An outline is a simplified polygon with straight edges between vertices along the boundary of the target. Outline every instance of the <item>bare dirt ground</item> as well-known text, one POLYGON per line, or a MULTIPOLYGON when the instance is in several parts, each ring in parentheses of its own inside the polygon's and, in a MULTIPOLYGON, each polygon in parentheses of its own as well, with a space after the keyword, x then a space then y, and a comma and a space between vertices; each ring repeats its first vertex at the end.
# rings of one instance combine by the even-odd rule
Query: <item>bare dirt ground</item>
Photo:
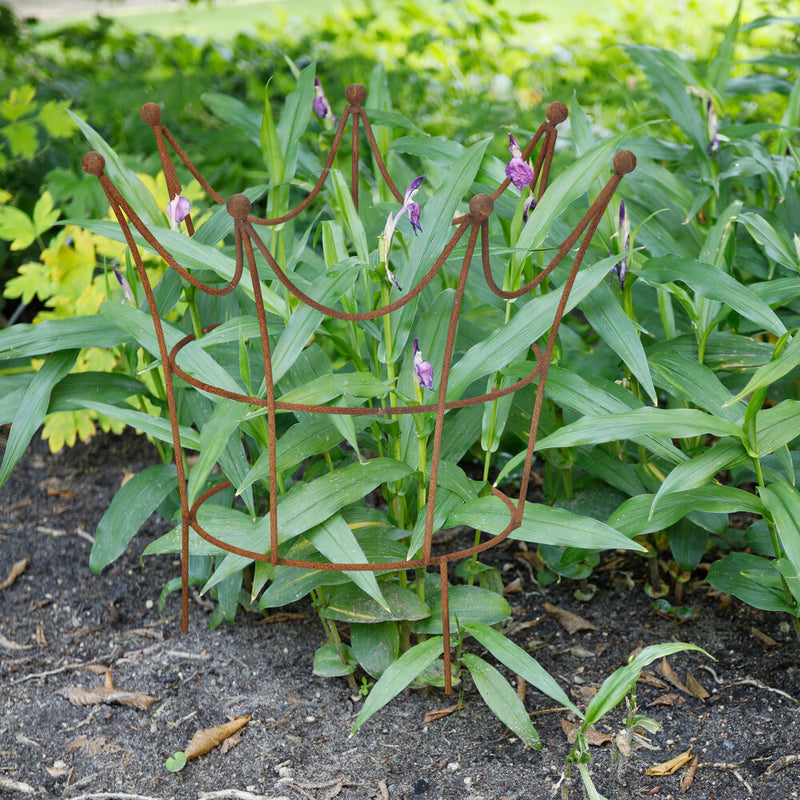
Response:
MULTIPOLYGON (((269 622, 243 613, 235 622, 210 631, 205 604, 192 602, 190 634, 179 633, 177 593, 168 596, 163 617, 156 609, 163 584, 178 573, 178 564, 168 556, 138 560, 143 546, 170 526, 153 516, 121 559, 98 576, 87 568, 92 531, 125 474, 154 462, 154 450, 142 436, 101 437, 52 457, 38 441, 0 492, 0 585, 15 563, 29 558, 23 573, 0 593, 0 793, 2 800, 68 798, 72 800, 333 800, 543 800, 559 795, 569 784, 559 783, 568 746, 562 724, 568 715, 529 687, 525 701, 545 745, 540 753, 526 748, 491 715, 472 686, 449 698, 437 691, 403 693, 349 739, 359 703, 343 680, 325 680, 312 675, 313 652, 325 639, 310 604, 287 607, 295 618, 269 622), (215 749, 173 774, 164 769, 165 758, 185 747, 194 732, 245 714, 251 718, 230 750, 215 749), (118 690, 144 693, 159 698, 146 709, 115 705, 74 705, 67 695, 102 686, 107 667, 118 690), (462 710, 426 723, 425 714, 462 702, 462 710)), ((689 670, 709 695, 704 699, 666 680, 658 663, 638 686, 638 706, 664 727, 649 737, 654 750, 641 748, 615 765, 608 742, 592 747, 591 772, 608 800, 654 796, 692 800, 788 800, 800 796, 800 646, 784 617, 753 610, 732 599, 724 609, 699 572, 683 599, 699 616, 681 625, 654 614, 642 588, 644 562, 610 553, 593 579, 601 589, 588 604, 573 599, 574 584, 536 587, 515 542, 496 556, 506 582, 522 579, 521 592, 507 595, 513 609, 509 635, 538 658, 580 705, 636 647, 676 639, 702 645, 717 661, 692 653, 673 656, 668 662, 683 683, 689 670), (688 751, 700 758, 690 783, 687 766, 670 775, 646 775, 647 769, 688 751), (597 627, 570 634, 543 607, 544 602, 572 611, 597 627)), ((624 722, 619 708, 597 725, 600 734, 615 734, 624 722)), ((586 797, 576 774, 568 788, 570 798, 586 797)))

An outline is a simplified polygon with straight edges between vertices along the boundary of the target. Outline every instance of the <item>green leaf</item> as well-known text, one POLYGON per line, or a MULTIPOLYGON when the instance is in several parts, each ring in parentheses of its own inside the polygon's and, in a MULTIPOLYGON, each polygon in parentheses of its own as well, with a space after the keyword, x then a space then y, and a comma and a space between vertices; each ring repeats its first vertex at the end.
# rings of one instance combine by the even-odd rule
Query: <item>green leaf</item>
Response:
POLYGON ((34 223, 26 213, 10 205, 6 205, 0 208, 0 239, 11 242, 10 249, 15 251, 25 249, 31 245, 36 238, 37 233, 34 223))
POLYGON ((756 416, 756 433, 759 456, 764 456, 777 450, 800 436, 797 424, 798 414, 800 414, 800 401, 792 400, 784 400, 775 406, 759 411, 756 416))
MULTIPOLYGON (((353 532, 341 515, 335 514, 305 535, 313 547, 333 563, 368 564, 367 558, 353 532)), ((389 607, 373 572, 365 571, 348 571, 347 575, 354 584, 387 611, 389 607)))
POLYGON ((788 484, 774 483, 760 490, 761 499, 775 522, 783 549, 788 559, 797 571, 800 567, 800 495, 796 489, 788 484))
POLYGON ((473 622, 462 624, 463 631, 472 636, 496 658, 508 668, 539 690, 580 717, 581 713, 556 681, 529 653, 499 632, 484 624, 473 622))
POLYGON ((657 405, 657 397, 644 349, 639 338, 638 332, 632 321, 624 312, 607 284, 601 282, 580 304, 590 323, 607 345, 616 352, 636 378, 653 403, 657 405))
POLYGON ((404 689, 437 658, 443 653, 443 638, 438 636, 430 638, 406 651, 400 658, 389 666, 372 688, 357 718, 350 735, 354 735, 366 721, 404 689))
MULTIPOLYGON (((165 221, 165 210, 159 209, 153 196, 137 176, 123 165, 119 157, 98 132, 93 129, 90 125, 72 112, 68 111, 69 115, 76 123, 91 146, 102 155, 105 161, 104 172, 142 220, 150 229, 163 225, 165 221)), ((118 229, 117 223, 108 223, 118 229)))
POLYGON ((682 438, 710 434, 721 437, 726 436, 741 437, 742 431, 738 425, 695 409, 674 409, 640 408, 621 414, 611 414, 600 416, 586 416, 557 430, 537 443, 536 450, 568 447, 629 439, 647 434, 672 438, 682 438))
POLYGON ((71 371, 79 355, 79 350, 65 350, 50 355, 28 385, 11 427, 0 468, 0 487, 4 484, 13 468, 25 452, 34 434, 45 418, 54 386, 71 371))
MULTIPOLYGON (((476 586, 457 585, 449 587, 449 611, 450 627, 453 631, 460 623, 475 622, 491 625, 501 623, 510 616, 510 608, 504 597, 493 592, 476 586)), ((430 605, 430 616, 412 624, 411 628, 415 633, 436 634, 443 632, 441 592, 437 583, 436 590, 427 592, 426 599, 430 605)))
POLYGON ((624 502, 608 519, 608 523, 621 533, 631 537, 665 529, 693 511, 699 511, 717 514, 726 514, 741 511, 757 514, 763 513, 763 505, 758 497, 748 492, 729 486, 707 485, 685 491, 675 491, 661 498, 656 509, 651 513, 653 495, 647 494, 637 495, 624 502))
POLYGON ((310 381, 301 387, 291 390, 278 398, 279 402, 315 405, 323 405, 341 396, 359 398, 383 397, 388 394, 392 386, 391 382, 378 379, 372 373, 360 372, 346 372, 320 376, 310 381))
POLYGON ((358 665, 357 661, 353 656, 350 648, 346 645, 342 645, 344 652, 344 661, 335 644, 328 643, 315 650, 313 669, 313 674, 323 677, 338 677, 352 674, 358 665))
MULTIPOLYGON (((610 549, 620 549, 639 550, 640 546, 608 525, 594 519, 573 514, 565 510, 534 503, 526 502, 521 526, 511 533, 512 538, 528 542, 561 546, 568 546, 599 550, 610 549)), ((510 512, 502 500, 492 495, 473 500, 460 506, 448 516, 446 528, 464 524, 492 535, 500 534, 510 523, 510 512)))
POLYGON ((132 339, 126 331, 100 314, 89 316, 79 316, 68 319, 48 320, 36 324, 18 323, 0 331, 0 360, 20 359, 49 354, 56 351, 89 347, 112 347, 128 341, 132 339))
POLYGON ((185 753, 182 751, 178 751, 172 756, 167 758, 165 762, 165 768, 171 772, 177 772, 183 769, 187 763, 187 759, 185 753))
MULTIPOLYGON (((787 344, 778 357, 758 369, 742 390, 729 400, 727 404, 732 404, 741 400, 759 389, 774 383, 800 364, 800 335, 796 334, 791 341, 787 344)), ((794 284, 798 283, 796 279, 791 279, 794 284)))
POLYGON ((169 493, 177 487, 177 471, 173 464, 152 465, 138 473, 120 488, 98 524, 89 559, 89 567, 96 574, 123 554, 129 543, 144 523, 169 493))
POLYGON ((593 726, 604 716, 622 701, 627 694, 633 689, 643 668, 655 660, 663 658, 678 652, 693 650, 708 655, 703 649, 695 645, 680 642, 647 646, 625 666, 618 669, 605 680, 587 707, 581 730, 584 731, 593 726))
POLYGON ((498 670, 476 655, 465 653, 461 660, 469 671, 481 696, 493 713, 525 743, 534 749, 542 750, 542 744, 539 736, 530 719, 522 701, 498 670))
POLYGON ((210 109, 212 113, 225 123, 242 131, 254 144, 259 145, 262 120, 261 115, 246 104, 234 97, 213 92, 206 92, 201 97, 204 104, 210 109))
POLYGON ((368 623, 386 622, 394 620, 419 620, 431 616, 431 608, 412 591, 390 583, 381 583, 385 607, 367 595, 353 584, 348 583, 334 587, 327 593, 326 604, 318 609, 320 616, 340 621, 368 623))
POLYGON ((786 328, 776 314, 751 290, 720 269, 693 259, 667 256, 650 259, 635 270, 640 277, 651 283, 662 284, 679 281, 684 283, 700 296, 712 300, 716 300, 736 310, 743 316, 753 321, 779 337, 786 332, 786 328))
POLYGON ((400 640, 397 622, 386 622, 370 624, 351 622, 350 627, 350 634, 352 651, 361 666, 367 673, 376 678, 380 677, 393 662, 397 660, 400 654, 400 640))
POLYGON ((713 562, 708 574, 708 581, 715 589, 735 596, 749 605, 763 610, 786 612, 796 617, 797 612, 788 599, 781 580, 781 576, 773 560, 746 553, 732 553, 713 562))
POLYGON ((770 223, 760 214, 753 212, 744 212, 739 215, 739 221, 743 223, 755 242, 764 248, 768 256, 781 265, 796 273, 798 268, 798 257, 791 243, 778 233, 770 223))

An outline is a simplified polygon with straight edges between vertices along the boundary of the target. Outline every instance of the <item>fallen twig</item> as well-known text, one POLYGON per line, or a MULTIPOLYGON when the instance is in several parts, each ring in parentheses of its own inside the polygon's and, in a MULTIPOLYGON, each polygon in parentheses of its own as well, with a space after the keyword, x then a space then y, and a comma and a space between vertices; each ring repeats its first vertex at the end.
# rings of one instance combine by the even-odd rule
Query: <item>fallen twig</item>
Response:
POLYGON ((161 798, 157 798, 150 796, 126 793, 111 793, 103 791, 104 792, 85 794, 73 797, 69 800, 162 800, 161 798))
POLYGON ((35 788, 26 783, 5 778, 0 777, 0 789, 22 793, 27 794, 32 794, 35 792, 35 788))
POLYGON ((762 775, 762 779, 767 778, 779 770, 789 765, 800 761, 800 753, 795 754, 786 755, 779 758, 770 765, 762 775))
POLYGON ((702 669, 710 673, 714 680, 719 685, 724 685, 728 686, 737 685, 748 685, 783 696, 795 703, 800 703, 796 698, 781 690, 767 685, 762 682, 752 678, 748 678, 731 681, 722 680, 711 667, 706 665, 699 665, 698 669, 702 669))
POLYGON ((274 796, 268 797, 264 795, 258 795, 247 791, 232 789, 226 789, 210 792, 199 792, 197 800, 290 800, 285 796, 274 796))
POLYGON ((83 668, 91 664, 107 661, 110 662, 116 658, 121 648, 115 647, 109 654, 83 662, 66 664, 60 667, 37 673, 33 673, 9 682, 9 686, 18 684, 39 678, 47 677, 56 674, 70 670, 83 668))

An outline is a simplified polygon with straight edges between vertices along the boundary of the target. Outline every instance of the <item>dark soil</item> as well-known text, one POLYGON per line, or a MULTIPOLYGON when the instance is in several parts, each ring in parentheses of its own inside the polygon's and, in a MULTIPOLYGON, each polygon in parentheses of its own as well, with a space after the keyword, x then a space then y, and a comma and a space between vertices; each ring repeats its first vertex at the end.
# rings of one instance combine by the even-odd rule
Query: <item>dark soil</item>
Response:
MULTIPOLYGON (((461 711, 427 724, 423 715, 459 701, 438 692, 406 692, 373 717, 353 739, 348 735, 359 706, 344 680, 325 680, 312 675, 313 653, 325 638, 310 606, 300 603, 288 610, 305 618, 267 624, 243 612, 234 623, 208 629, 209 609, 193 600, 189 635, 179 633, 177 592, 169 596, 162 617, 156 608, 163 584, 178 574, 178 562, 166 556, 139 561, 141 549, 169 526, 154 516, 120 560, 97 576, 89 571, 90 536, 125 474, 154 462, 154 451, 142 436, 102 437, 54 456, 37 441, 0 492, 0 584, 16 561, 31 559, 24 573, 0 593, 0 703, 0 799, 42 798, 261 799, 446 800, 538 800, 552 797, 569 748, 560 721, 567 715, 529 687, 526 702, 545 745, 541 753, 527 749, 493 717, 472 687, 465 689, 461 711), (181 773, 166 772, 164 759, 185 746, 196 729, 216 726, 237 715, 252 715, 237 745, 224 754, 219 748, 189 763, 181 773), (104 680, 89 665, 109 666, 117 689, 146 692, 160 699, 146 710, 113 705, 74 706, 63 693, 67 686, 97 688, 104 680)), ((611 800, 652 796, 693 800, 785 799, 800 797, 799 645, 785 617, 753 610, 733 599, 724 607, 699 574, 686 587, 684 602, 700 613, 684 625, 654 614, 643 590, 644 562, 612 553, 593 579, 600 589, 589 603, 575 601, 570 583, 537 588, 512 544, 497 555, 506 583, 522 578, 522 592, 507 595, 513 609, 511 637, 535 656, 580 703, 637 647, 676 639, 702 645, 717 661, 692 653, 673 655, 668 661, 683 681, 689 669, 711 696, 703 701, 672 686, 639 682, 637 704, 664 727, 649 737, 655 750, 640 748, 614 766, 610 744, 593 747, 591 771, 600 791, 611 800), (691 749, 700 761, 690 787, 680 789, 687 770, 666 776, 645 775, 645 770, 691 749), (541 606, 546 601, 593 621, 597 629, 570 634, 541 606)), ((624 709, 616 709, 597 725, 599 731, 614 734, 623 727, 624 709)), ((586 796, 575 772, 569 796, 586 796)))

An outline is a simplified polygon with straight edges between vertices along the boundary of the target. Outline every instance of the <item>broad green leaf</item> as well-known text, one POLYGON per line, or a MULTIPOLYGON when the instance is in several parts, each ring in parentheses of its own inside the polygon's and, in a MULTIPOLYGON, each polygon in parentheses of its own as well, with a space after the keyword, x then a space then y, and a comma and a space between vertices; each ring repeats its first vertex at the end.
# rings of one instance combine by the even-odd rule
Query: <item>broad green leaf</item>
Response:
POLYGON ((200 453, 197 461, 189 473, 187 491, 190 504, 193 504, 199 495, 205 488, 206 480, 225 449, 231 436, 237 428, 241 419, 247 410, 246 406, 231 400, 221 399, 216 405, 210 418, 202 427, 200 434, 200 453))
POLYGON ((623 46, 629 56, 644 72, 651 86, 667 111, 671 119, 685 135, 698 152, 705 154, 707 138, 704 109, 699 108, 700 104, 689 94, 688 86, 702 86, 702 81, 687 60, 680 58, 677 53, 647 45, 629 45, 623 46))
POLYGON ((796 570, 800 569, 800 495, 796 489, 788 484, 774 483, 760 490, 760 495, 763 502, 768 511, 772 516, 777 528, 782 547, 788 559, 796 570))
MULTIPOLYGON (((396 481, 411 473, 411 468, 393 459, 379 458, 363 463, 355 463, 306 483, 297 484, 277 499, 277 522, 279 543, 287 541, 323 522, 333 514, 356 501, 361 500, 381 483, 396 481)), ((213 522, 217 538, 258 553, 268 553, 270 544, 270 515, 266 514, 255 522, 242 513, 234 516, 242 521, 247 534, 243 535, 237 524, 225 521, 218 516, 213 522)), ((249 558, 229 553, 209 581, 209 587, 229 574, 242 569, 253 561, 249 558)), ((181 548, 175 531, 156 541, 161 552, 175 552, 181 548)), ((210 550, 204 548, 202 552, 219 553, 219 549, 212 545, 210 550)), ((198 513, 199 522, 206 526, 198 513)))
POLYGON ((26 450, 34 434, 45 418, 54 386, 71 371, 76 362, 79 350, 63 350, 49 356, 29 384, 14 418, 0 465, 0 487, 4 484, 12 470, 26 450))
POLYGON ((638 495, 624 502, 608 519, 608 523, 621 533, 633 537, 665 529, 693 511, 700 511, 715 514, 726 514, 742 511, 757 514, 763 513, 763 505, 757 496, 730 486, 706 485, 695 489, 673 492, 661 498, 656 509, 651 513, 653 496, 649 494, 638 495))
POLYGON ((400 641, 398 625, 395 621, 367 624, 351 622, 350 627, 350 635, 352 651, 361 666, 367 673, 376 678, 380 677, 393 662, 397 660, 400 654, 400 641))
MULTIPOLYGON (((449 617, 451 630, 455 630, 458 624, 469 622, 477 622, 489 625, 501 623, 510 616, 510 608, 504 597, 493 592, 476 586, 457 585, 449 587, 449 617)), ((411 629, 416 633, 435 634, 441 633, 443 629, 441 595, 437 585, 437 591, 427 592, 426 599, 430 605, 430 616, 411 625, 411 629)))
POLYGON ((144 523, 169 493, 177 487, 177 472, 174 464, 162 464, 148 467, 134 476, 117 491, 110 505, 98 524, 89 559, 89 566, 96 574, 123 554, 129 543, 144 523))
POLYGON ((234 97, 213 92, 206 92, 201 96, 202 101, 211 111, 217 117, 228 125, 239 129, 256 145, 260 145, 260 131, 262 120, 261 115, 246 104, 234 97))
POLYGON ((56 351, 89 347, 113 347, 130 340, 129 334, 113 322, 100 314, 89 316, 80 316, 67 319, 48 320, 35 324, 17 323, 0 331, 0 361, 46 355, 56 351))
MULTIPOLYGON (((210 384, 231 392, 244 393, 243 389, 232 376, 195 342, 191 342, 181 350, 177 360, 179 366, 189 374, 197 377, 210 384)), ((161 356, 151 317, 142 311, 126 305, 107 302, 101 303, 100 312, 119 327, 125 330, 156 358, 161 356)), ((185 336, 183 332, 163 320, 162 326, 168 350, 172 348, 185 336)))
POLYGON ((286 566, 277 566, 274 570, 273 580, 261 596, 260 605, 262 609, 283 606, 301 599, 320 586, 331 586, 349 582, 346 574, 339 571, 318 569, 310 569, 286 566))
POLYGON ((689 358, 682 352, 662 347, 656 347, 648 350, 648 359, 656 384, 669 392, 673 396, 698 406, 713 415, 722 417, 738 425, 742 424, 745 410, 730 397, 730 393, 709 367, 698 362, 696 358, 689 358))
POLYGON ((664 658, 675 653, 690 650, 694 650, 709 656, 703 649, 695 645, 681 642, 674 642, 644 647, 627 665, 616 670, 603 682, 597 693, 592 699, 587 707, 582 726, 583 732, 591 727, 621 702, 624 698, 634 687, 643 669, 654 660, 664 658))
POLYGON ((740 441, 726 438, 720 441, 712 447, 688 461, 678 465, 670 473, 653 498, 651 509, 652 514, 662 498, 672 492, 689 490, 701 486, 721 472, 745 463, 750 459, 744 447, 740 441))
POLYGON ((702 559, 707 547, 710 536, 709 532, 695 524, 688 518, 683 518, 668 529, 668 538, 671 552, 678 566, 683 570, 689 572, 695 569, 702 559))
POLYGON ((775 561, 775 566, 781 574, 795 602, 795 614, 797 614, 797 609, 800 608, 800 571, 792 562, 787 559, 779 559, 775 561))
POLYGON ((466 652, 461 659, 469 671, 481 696, 493 713, 525 743, 534 749, 542 749, 542 744, 539 736, 530 719, 521 699, 497 670, 478 656, 466 652))
POLYGON ((739 426, 727 420, 693 409, 674 409, 640 408, 621 414, 611 414, 599 416, 586 416, 556 431, 538 442, 536 446, 537 451, 552 448, 568 447, 629 439, 647 434, 672 438, 682 438, 710 434, 722 437, 726 436, 741 437, 742 432, 739 426))
POLYGON ((318 609, 320 616, 340 621, 367 623, 374 623, 398 620, 421 620, 430 616, 433 610, 412 591, 391 583, 381 583, 385 606, 368 596, 353 584, 348 583, 334 587, 327 593, 326 604, 318 609))
POLYGON ((739 215, 739 221, 743 223, 755 242, 765 248, 767 255, 781 265, 796 273, 798 268, 798 256, 791 244, 783 238, 765 218, 756 212, 744 212, 739 215))
POLYGON ((784 400, 775 406, 759 411, 756 416, 756 430, 759 456, 764 456, 777 450, 800 436, 800 426, 798 426, 798 415, 800 415, 800 401, 794 400, 784 400))
MULTIPOLYGON (((781 352, 778 357, 758 369, 742 390, 727 402, 731 404, 739 401, 761 388, 774 383, 800 364, 800 335, 796 334, 781 352)), ((793 283, 798 284, 797 280, 793 278, 793 283)))
POLYGON ((638 332, 632 321, 624 312, 608 286, 604 283, 599 283, 591 293, 582 300, 581 307, 593 328, 599 333, 605 343, 615 351, 636 378, 653 403, 657 405, 657 397, 644 349, 639 338, 638 332))
MULTIPOLYGON (((127 405, 113 405, 93 400, 76 401, 82 406, 96 411, 109 417, 120 421, 161 441, 173 444, 172 428, 169 420, 139 411, 127 405)), ((181 441, 184 447, 194 450, 200 450, 200 436, 194 429, 184 426, 180 426, 181 441)))
MULTIPOLYGON (((121 160, 100 134, 87 123, 71 111, 68 110, 69 115, 77 124, 92 147, 103 156, 105 163, 104 171, 125 199, 148 227, 157 227, 163 225, 165 221, 165 209, 159 209, 153 196, 133 171, 124 166, 121 160)), ((108 223, 118 228, 117 223, 108 223)))
MULTIPOLYGON (((153 224, 150 229, 158 244, 171 255, 175 261, 188 271, 212 269, 224 282, 229 282, 235 277, 236 259, 220 248, 202 243, 201 238, 196 238, 153 224)), ((119 242, 127 243, 118 223, 101 220, 81 220, 75 222, 91 232, 119 242)), ((263 303, 267 311, 282 317, 288 312, 285 300, 271 289, 262 281, 260 285, 263 303)), ((239 287, 252 299, 254 295, 250 271, 244 268, 239 287)), ((150 244, 137 231, 132 230, 134 240, 138 246, 154 254, 161 255, 158 248, 150 244)))
MULTIPOLYGON (((306 534, 313 547, 333 563, 357 564, 367 564, 367 559, 351 529, 339 514, 335 514, 306 534)), ((347 576, 364 592, 388 612, 388 606, 375 577, 374 573, 367 571, 349 571, 347 576)))
POLYGON ((764 557, 745 553, 732 553, 713 562, 708 574, 708 581, 715 589, 735 596, 749 605, 763 610, 786 612, 794 616, 797 612, 788 599, 781 580, 781 576, 773 561, 764 557))
POLYGON ((463 631, 472 636, 496 658, 507 667, 537 689, 564 706, 580 717, 581 713, 556 681, 532 656, 501 633, 484 624, 469 622, 462 625, 463 631))
POLYGON ((720 269, 693 259, 668 256, 650 259, 636 269, 638 276, 653 284, 665 284, 677 281, 683 282, 701 297, 719 301, 778 336, 786 332, 785 326, 773 311, 757 295, 720 269))
MULTIPOLYGON (((573 514, 565 510, 534 503, 526 502, 521 526, 511 533, 512 538, 533 543, 577 547, 596 550, 613 549, 625 549, 638 550, 639 546, 629 538, 598 520, 573 514)), ((510 523, 509 509, 502 500, 492 495, 473 500, 460 506, 448 516, 447 527, 467 525, 492 535, 500 534, 510 523)))
POLYGON ((338 677, 352 674, 357 667, 358 663, 347 645, 341 645, 344 652, 344 661, 335 644, 328 643, 315 650, 313 669, 313 674, 323 677, 338 677))
POLYGON ((346 372, 325 375, 309 381, 305 386, 294 389, 282 395, 277 399, 281 402, 298 404, 323 405, 341 396, 363 399, 373 397, 382 397, 388 394, 392 386, 390 382, 377 379, 372 373, 360 372, 346 372))
MULTIPOLYGON (((469 349, 459 361, 453 365, 448 385, 448 401, 461 398, 469 384, 478 379, 502 369, 508 364, 519 360, 524 351, 551 327, 555 313, 561 299, 561 293, 558 288, 545 295, 536 297, 524 305, 507 324, 494 330, 480 342, 469 349)), ((593 265, 580 271, 571 290, 565 313, 573 308, 608 275, 609 271, 618 259, 613 256, 601 260, 593 265)), ((549 189, 544 198, 549 197, 549 189)))
POLYGON ((408 650, 396 661, 389 666, 371 690, 357 718, 350 735, 354 735, 366 721, 404 689, 421 673, 435 661, 443 653, 443 637, 432 637, 408 650))

